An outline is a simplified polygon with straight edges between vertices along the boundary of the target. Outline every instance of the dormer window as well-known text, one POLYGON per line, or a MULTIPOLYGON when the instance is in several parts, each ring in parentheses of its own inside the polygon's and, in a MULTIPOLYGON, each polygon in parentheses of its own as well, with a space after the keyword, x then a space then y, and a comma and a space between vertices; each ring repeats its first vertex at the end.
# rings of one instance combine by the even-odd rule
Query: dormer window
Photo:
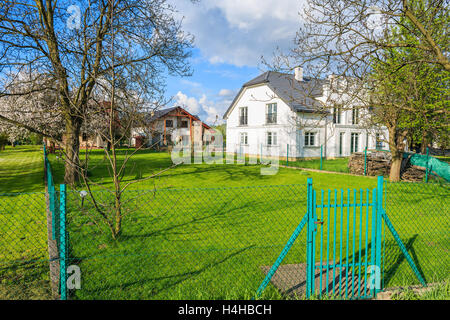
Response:
POLYGON ((266 124, 276 124, 277 122, 277 105, 276 103, 266 104, 266 124))
POLYGON ((248 108, 246 107, 242 107, 240 108, 239 109, 239 125, 247 125, 248 123, 248 108))

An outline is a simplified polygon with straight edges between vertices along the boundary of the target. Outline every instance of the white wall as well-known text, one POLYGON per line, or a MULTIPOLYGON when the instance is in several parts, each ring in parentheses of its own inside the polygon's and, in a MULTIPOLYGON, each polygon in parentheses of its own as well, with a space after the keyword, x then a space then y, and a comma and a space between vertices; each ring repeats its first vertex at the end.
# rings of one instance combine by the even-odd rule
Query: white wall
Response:
MULTIPOLYGON (((272 90, 264 85, 260 85, 244 90, 241 97, 237 102, 234 109, 231 112, 227 120, 227 127, 226 148, 227 152, 239 152, 239 141, 241 132, 246 132, 248 136, 248 146, 243 146, 243 152, 255 155, 260 153, 262 146, 264 154, 272 154, 276 153, 285 156, 286 154, 286 145, 290 143, 291 147, 296 145, 295 114, 281 99, 277 98, 272 90), (265 124, 266 120, 266 103, 277 103, 277 124, 265 124), (244 126, 239 126, 239 107, 248 107, 248 124, 244 126), (266 147, 266 132, 277 132, 277 146, 266 147)), ((295 148, 291 148, 289 152, 291 154, 295 148)))
MULTIPOLYGON (((260 154, 262 145, 264 154, 268 154, 270 150, 275 153, 282 157, 286 157, 287 147, 289 143, 289 157, 320 157, 321 149, 322 145, 323 156, 331 157, 350 156, 350 142, 352 133, 359 134, 357 151, 363 151, 366 146, 370 149, 375 149, 375 128, 368 130, 359 125, 352 125, 352 110, 343 110, 340 124, 333 124, 333 118, 331 114, 327 116, 308 113, 294 113, 289 106, 280 99, 276 95, 270 88, 263 84, 251 87, 245 88, 236 102, 234 107, 230 112, 227 119, 227 152, 240 152, 240 132, 246 132, 248 136, 248 146, 242 146, 242 152, 254 155, 260 154), (277 124, 265 125, 266 107, 267 103, 277 103, 277 124), (277 132, 278 147, 265 148, 267 131, 277 132), (248 107, 248 126, 239 126, 239 107, 248 107), (304 146, 304 132, 313 132, 317 133, 315 146, 304 146), (343 133, 342 155, 339 154, 339 134, 343 133)), ((378 131, 383 134, 386 142, 388 138, 387 129, 378 131)), ((365 114, 360 111, 360 124, 365 114)), ((385 141, 383 149, 388 149, 388 145, 385 141)), ((317 100, 327 101, 325 96, 317 100)), ((346 105, 347 109, 352 103, 346 105)))
MULTIPOLYGON (((183 136, 190 136, 190 131, 189 127, 190 123, 190 119, 187 117, 174 117, 168 116, 154 122, 151 129, 153 133, 159 132, 160 134, 161 144, 163 139, 164 127, 164 120, 173 120, 173 127, 166 127, 166 137, 171 138, 172 142, 176 142, 183 136), (178 128, 178 121, 188 121, 188 128, 178 128)), ((136 139, 134 138, 137 136, 146 136, 149 134, 148 129, 142 128, 131 128, 131 145, 135 146, 136 139)), ((193 139, 195 139, 194 137, 202 137, 203 129, 201 125, 197 127, 196 122, 192 122, 193 130, 193 139)))

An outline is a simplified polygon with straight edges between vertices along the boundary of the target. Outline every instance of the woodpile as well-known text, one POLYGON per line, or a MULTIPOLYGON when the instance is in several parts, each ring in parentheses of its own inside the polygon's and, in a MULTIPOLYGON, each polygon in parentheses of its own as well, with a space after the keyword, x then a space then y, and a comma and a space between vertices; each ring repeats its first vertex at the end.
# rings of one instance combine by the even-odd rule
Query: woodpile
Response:
MULTIPOLYGON (((367 166, 366 168, 368 176, 377 176, 381 175, 385 176, 389 176, 391 164, 391 154, 388 152, 378 151, 380 152, 367 152, 367 166)), ((425 168, 414 166, 409 163, 409 158, 405 158, 402 163, 401 170, 401 180, 408 181, 422 181, 425 175, 425 168)), ((357 153, 353 153, 350 157, 348 165, 350 174, 364 175, 364 154, 362 151, 357 153)))
POLYGON ((401 173, 401 180, 408 181, 412 181, 416 182, 423 181, 424 178, 426 173, 424 168, 416 166, 412 166, 408 163, 405 168, 401 173))
MULTIPOLYGON (((382 176, 389 175, 389 172, 391 164, 391 154, 387 152, 367 152, 367 175, 373 176, 384 175, 382 176)), ((364 175, 364 165, 365 157, 363 152, 361 153, 353 153, 350 157, 348 165, 350 173, 360 175, 364 175)))

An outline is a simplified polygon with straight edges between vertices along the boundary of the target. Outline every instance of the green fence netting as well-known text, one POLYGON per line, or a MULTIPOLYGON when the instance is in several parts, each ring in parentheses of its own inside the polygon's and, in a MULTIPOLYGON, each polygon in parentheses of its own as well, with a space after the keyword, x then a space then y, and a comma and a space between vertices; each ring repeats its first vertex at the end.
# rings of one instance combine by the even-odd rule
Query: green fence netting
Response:
POLYGON ((405 153, 404 156, 405 158, 410 157, 410 164, 421 167, 426 168, 431 172, 433 172, 437 175, 443 178, 447 181, 450 181, 450 166, 448 163, 438 160, 437 158, 426 155, 419 154, 405 153))

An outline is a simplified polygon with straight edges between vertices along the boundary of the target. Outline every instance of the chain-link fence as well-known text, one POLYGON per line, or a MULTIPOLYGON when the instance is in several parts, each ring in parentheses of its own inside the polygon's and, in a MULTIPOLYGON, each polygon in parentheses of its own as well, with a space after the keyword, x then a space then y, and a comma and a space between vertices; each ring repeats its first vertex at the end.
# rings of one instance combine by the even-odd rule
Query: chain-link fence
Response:
MULTIPOLYGON (((252 299, 263 279, 306 213, 307 194, 306 185, 286 185, 253 187, 140 190, 126 190, 118 200, 113 193, 106 191, 83 192, 79 190, 68 190, 64 201, 59 202, 61 192, 54 187, 49 163, 46 159, 46 193, 0 194, 0 299, 59 298, 59 287, 67 283, 68 299, 252 299), (60 283, 60 267, 66 263, 67 277, 60 283), (66 223, 60 223, 59 217, 66 213, 66 223), (60 249, 61 242, 66 255, 60 249), (120 229, 116 236, 114 229, 120 229), (67 241, 58 242, 65 237, 67 241)), ((429 283, 449 279, 449 184, 385 183, 383 207, 423 277, 429 283)), ((303 230, 272 279, 261 298, 296 298, 306 283, 306 231, 303 230)), ((388 229, 383 228, 383 288, 419 283, 388 229)))
POLYGON ((51 299, 51 293, 49 271, 49 263, 47 243, 47 222, 45 193, 26 193, 0 194, 0 299, 51 299))
POLYGON ((0 193, 0 299, 59 299, 59 286, 60 282, 58 241, 59 237, 59 193, 53 181, 52 170, 44 147, 44 180, 45 192, 25 193, 0 193))
MULTIPOLYGON (((431 283, 450 279, 450 183, 410 183, 404 182, 394 183, 386 182, 384 206, 386 212, 426 282, 431 283)), ((384 232, 385 236, 384 243, 385 247, 384 262, 384 287, 388 287, 415 284, 420 284, 417 278, 409 266, 392 236, 386 228, 384 232)))
MULTIPOLYGON (((190 189, 137 190, 127 191, 121 196, 121 234, 113 241, 112 232, 102 215, 115 217, 115 198, 110 192, 96 191, 84 197, 79 192, 67 192, 67 226, 70 257, 67 264, 79 265, 83 281, 81 289, 71 292, 71 298, 86 299, 238 299, 252 298, 265 275, 305 213, 306 197, 306 186, 300 185, 282 186, 190 189)), ((299 240, 284 263, 305 263, 305 249, 299 240)), ((265 297, 276 297, 277 292, 268 290, 265 297)))

